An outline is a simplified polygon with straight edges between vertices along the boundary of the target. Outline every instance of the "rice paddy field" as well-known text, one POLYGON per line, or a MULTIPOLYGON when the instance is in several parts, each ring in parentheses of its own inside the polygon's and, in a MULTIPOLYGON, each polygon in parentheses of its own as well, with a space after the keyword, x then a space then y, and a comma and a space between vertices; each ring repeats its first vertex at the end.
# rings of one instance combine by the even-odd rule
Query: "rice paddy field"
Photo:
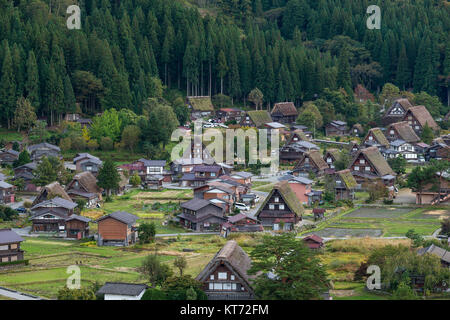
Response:
POLYGON ((440 226, 440 221, 445 218, 450 216, 450 211, 448 207, 419 208, 395 207, 386 207, 361 207, 352 209, 318 224, 317 228, 303 233, 308 234, 313 233, 323 237, 335 238, 346 237, 395 237, 404 236, 411 229, 424 236, 431 236, 440 226))

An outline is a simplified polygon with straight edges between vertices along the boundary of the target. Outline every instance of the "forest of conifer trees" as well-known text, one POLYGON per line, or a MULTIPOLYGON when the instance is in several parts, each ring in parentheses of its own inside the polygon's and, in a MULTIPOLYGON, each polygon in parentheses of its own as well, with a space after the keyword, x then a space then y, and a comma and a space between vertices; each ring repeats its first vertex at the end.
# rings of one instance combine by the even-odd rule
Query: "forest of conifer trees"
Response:
POLYGON ((206 0, 200 1, 134 0, 0 0, 0 121, 3 127, 11 127, 17 100, 22 96, 28 99, 39 117, 45 117, 50 125, 59 122, 65 113, 76 111, 76 101, 80 105, 82 113, 91 115, 113 107, 117 109, 128 108, 141 115, 143 103, 148 97, 154 97, 158 79, 169 89, 177 90, 186 95, 227 95, 236 103, 244 103, 250 91, 257 86, 264 94, 264 106, 280 101, 294 101, 298 107, 304 102, 323 96, 325 89, 334 90, 344 88, 349 94, 357 84, 362 84, 373 93, 378 93, 386 82, 393 83, 402 90, 425 91, 447 105, 450 71, 450 5, 444 0, 401 1, 395 0, 377 1, 331 0, 206 0), (369 30, 366 26, 366 8, 371 4, 379 4, 382 14, 381 30, 369 30), (76 3, 81 7, 81 30, 69 30, 66 26, 66 6, 76 3))

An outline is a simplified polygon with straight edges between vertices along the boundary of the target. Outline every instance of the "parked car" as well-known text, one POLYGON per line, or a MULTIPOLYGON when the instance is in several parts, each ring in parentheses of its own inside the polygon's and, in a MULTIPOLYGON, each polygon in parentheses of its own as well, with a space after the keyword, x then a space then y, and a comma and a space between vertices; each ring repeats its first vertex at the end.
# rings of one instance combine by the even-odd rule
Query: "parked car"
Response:
POLYGON ((436 238, 439 239, 444 239, 445 240, 449 238, 447 235, 437 235, 436 238))
POLYGON ((250 209, 250 207, 243 203, 235 203, 235 208, 237 208, 242 211, 249 211, 250 209))
POLYGON ((23 207, 19 207, 15 209, 17 212, 22 213, 26 213, 27 211, 27 209, 23 207))

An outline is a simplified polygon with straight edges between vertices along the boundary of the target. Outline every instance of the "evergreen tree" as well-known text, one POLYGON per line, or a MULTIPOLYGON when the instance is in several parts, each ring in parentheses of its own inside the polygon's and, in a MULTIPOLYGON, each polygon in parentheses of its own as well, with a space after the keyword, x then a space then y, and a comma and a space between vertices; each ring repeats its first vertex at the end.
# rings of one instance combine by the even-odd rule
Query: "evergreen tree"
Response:
POLYGON ((120 176, 114 163, 111 159, 107 159, 103 164, 99 171, 97 178, 98 182, 98 186, 102 188, 106 191, 107 196, 111 196, 111 191, 119 189, 120 176))

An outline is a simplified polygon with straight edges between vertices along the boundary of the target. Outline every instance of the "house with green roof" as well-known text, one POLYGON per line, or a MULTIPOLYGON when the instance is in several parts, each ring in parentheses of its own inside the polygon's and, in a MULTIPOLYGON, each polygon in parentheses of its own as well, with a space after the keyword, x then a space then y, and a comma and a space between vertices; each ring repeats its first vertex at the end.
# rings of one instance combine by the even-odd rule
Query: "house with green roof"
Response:
POLYGON ((262 128, 266 125, 265 124, 273 122, 272 118, 269 112, 264 110, 255 110, 251 111, 248 111, 241 121, 240 125, 243 126, 262 128))
POLYGON ((377 128, 371 128, 368 132, 366 136, 362 141, 361 146, 364 147, 370 147, 375 146, 379 148, 388 148, 389 146, 389 142, 383 132, 380 128, 376 127, 377 128))
POLYGON ((357 187, 357 183, 350 170, 346 169, 335 173, 335 201, 342 200, 354 200, 354 191, 357 187))
POLYGON ((212 103, 211 98, 210 96, 191 96, 187 97, 187 105, 191 112, 191 119, 197 119, 205 117, 209 117, 213 115, 214 113, 214 107, 212 103))
POLYGON ((304 209, 299 200, 287 181, 283 181, 276 184, 266 198, 264 202, 257 211, 256 216, 263 226, 270 227, 275 231, 282 230, 291 231, 297 223, 302 220, 302 216, 304 209))

